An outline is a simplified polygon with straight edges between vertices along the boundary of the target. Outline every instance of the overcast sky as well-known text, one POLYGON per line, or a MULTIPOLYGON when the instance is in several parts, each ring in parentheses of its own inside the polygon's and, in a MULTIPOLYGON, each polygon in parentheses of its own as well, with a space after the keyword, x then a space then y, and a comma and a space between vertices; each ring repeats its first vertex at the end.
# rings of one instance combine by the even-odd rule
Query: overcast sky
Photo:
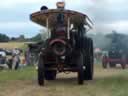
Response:
MULTIPOLYGON (((65 0, 66 4, 66 9, 70 9, 79 11, 84 13, 87 14, 94 23, 94 27, 92 31, 90 32, 111 32, 112 30, 116 30, 121 33, 127 33, 128 31, 128 0, 65 0)), ((12 37, 12 36, 16 37, 20 35, 20 34, 24 34, 26 37, 30 37, 36 35, 42 27, 30 21, 29 18, 30 13, 40 10, 40 8, 42 5, 46 5, 50 8, 56 8, 56 2, 62 0, 1 0, 0 5, 0 33, 3 33, 8 35, 12 37)))

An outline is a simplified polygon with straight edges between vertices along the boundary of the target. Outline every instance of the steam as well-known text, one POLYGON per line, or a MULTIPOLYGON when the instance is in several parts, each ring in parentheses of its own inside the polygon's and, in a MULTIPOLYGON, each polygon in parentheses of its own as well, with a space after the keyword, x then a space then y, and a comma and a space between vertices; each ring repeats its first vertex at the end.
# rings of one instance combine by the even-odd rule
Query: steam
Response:
POLYGON ((128 28, 127 23, 128 25, 128 19, 126 15, 128 7, 126 5, 128 2, 125 0, 91 0, 93 5, 92 7, 91 5, 89 10, 91 14, 94 24, 95 24, 94 28, 95 29, 91 31, 95 33, 96 32, 109 33, 113 31, 111 30, 116 30, 121 33, 126 33, 128 31, 127 26, 128 28))

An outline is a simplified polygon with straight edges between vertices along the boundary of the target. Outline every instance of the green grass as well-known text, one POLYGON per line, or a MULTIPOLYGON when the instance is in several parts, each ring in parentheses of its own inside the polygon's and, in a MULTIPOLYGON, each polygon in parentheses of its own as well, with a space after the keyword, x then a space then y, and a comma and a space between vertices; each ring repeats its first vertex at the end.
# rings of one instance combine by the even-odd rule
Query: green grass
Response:
POLYGON ((111 69, 102 69, 100 65, 96 65, 95 68, 94 80, 90 81, 85 81, 85 84, 81 86, 77 84, 76 76, 77 75, 72 73, 70 74, 58 74, 57 79, 58 80, 50 81, 45 81, 45 86, 43 87, 39 87, 37 83, 36 76, 36 72, 35 68, 30 67, 24 68, 26 69, 21 69, 17 71, 6 71, 0 72, 0 96, 8 96, 6 95, 13 96, 66 96, 64 95, 71 96, 128 96, 128 69, 122 70, 121 68, 111 69))
POLYGON ((25 43, 23 42, 8 42, 6 43, 0 43, 0 48, 2 48, 13 49, 16 48, 21 48, 25 46, 25 43))
POLYGON ((16 70, 18 71, 12 70, 2 70, 0 73, 0 83, 3 82, 7 82, 13 80, 26 80, 31 79, 35 76, 36 72, 36 70, 34 68, 30 67, 25 67, 27 68, 16 70))

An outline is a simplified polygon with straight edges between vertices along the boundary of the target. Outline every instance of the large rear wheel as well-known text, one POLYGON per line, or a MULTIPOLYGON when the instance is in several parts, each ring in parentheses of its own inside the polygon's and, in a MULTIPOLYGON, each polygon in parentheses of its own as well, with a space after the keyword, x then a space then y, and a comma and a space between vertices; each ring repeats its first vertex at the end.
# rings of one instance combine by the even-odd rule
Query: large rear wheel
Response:
POLYGON ((85 61, 85 64, 84 64, 86 68, 85 67, 84 75, 85 73, 84 79, 87 80, 92 80, 93 78, 93 72, 94 68, 93 70, 94 65, 93 62, 94 64, 93 59, 93 42, 91 38, 88 38, 86 44, 87 42, 86 47, 86 51, 85 55, 86 54, 84 63, 85 61))

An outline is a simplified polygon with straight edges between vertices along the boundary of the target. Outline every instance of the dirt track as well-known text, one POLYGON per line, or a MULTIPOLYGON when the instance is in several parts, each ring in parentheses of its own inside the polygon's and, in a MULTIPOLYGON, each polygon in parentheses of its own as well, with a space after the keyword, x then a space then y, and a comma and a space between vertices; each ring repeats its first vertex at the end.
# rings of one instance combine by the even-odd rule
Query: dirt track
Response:
MULTIPOLYGON (((78 86, 77 84, 77 79, 74 77, 76 77, 75 74, 65 75, 67 77, 65 77, 61 74, 57 80, 53 81, 46 81, 45 87, 41 87, 37 85, 37 81, 35 80, 27 80, 21 81, 23 80, 12 81, 7 84, 6 85, 3 89, 5 89, 5 90, 0 92, 0 96, 65 96, 66 93, 68 95, 66 96, 71 96, 73 95, 71 91, 72 89, 72 88, 76 88, 77 90, 77 87, 81 88, 83 86, 78 86), (71 90, 70 89, 71 87, 71 90)), ((76 94, 75 95, 75 96, 79 96, 79 93, 78 93, 76 94)))
POLYGON ((77 84, 76 74, 70 73, 72 74, 60 74, 57 76, 57 80, 51 81, 47 81, 45 82, 45 86, 43 87, 38 86, 37 82, 36 77, 30 80, 20 80, 10 81, 5 84, 0 84, 4 86, 0 86, 0 96, 66 96, 64 95, 69 96, 112 96, 110 95, 111 91, 111 87, 116 85, 111 85, 114 81, 116 79, 112 77, 115 76, 113 77, 117 76, 120 72, 120 69, 114 70, 108 69, 110 70, 107 70, 99 69, 95 71, 95 76, 93 81, 85 81, 85 84, 81 86, 77 84), (108 90, 104 90, 105 87, 108 90), (111 83, 110 81, 111 79, 112 81, 111 83), (107 85, 105 84, 106 82, 107 84, 107 85), (108 83, 110 82, 110 84, 108 83), (107 86, 109 87, 106 87, 107 86))

